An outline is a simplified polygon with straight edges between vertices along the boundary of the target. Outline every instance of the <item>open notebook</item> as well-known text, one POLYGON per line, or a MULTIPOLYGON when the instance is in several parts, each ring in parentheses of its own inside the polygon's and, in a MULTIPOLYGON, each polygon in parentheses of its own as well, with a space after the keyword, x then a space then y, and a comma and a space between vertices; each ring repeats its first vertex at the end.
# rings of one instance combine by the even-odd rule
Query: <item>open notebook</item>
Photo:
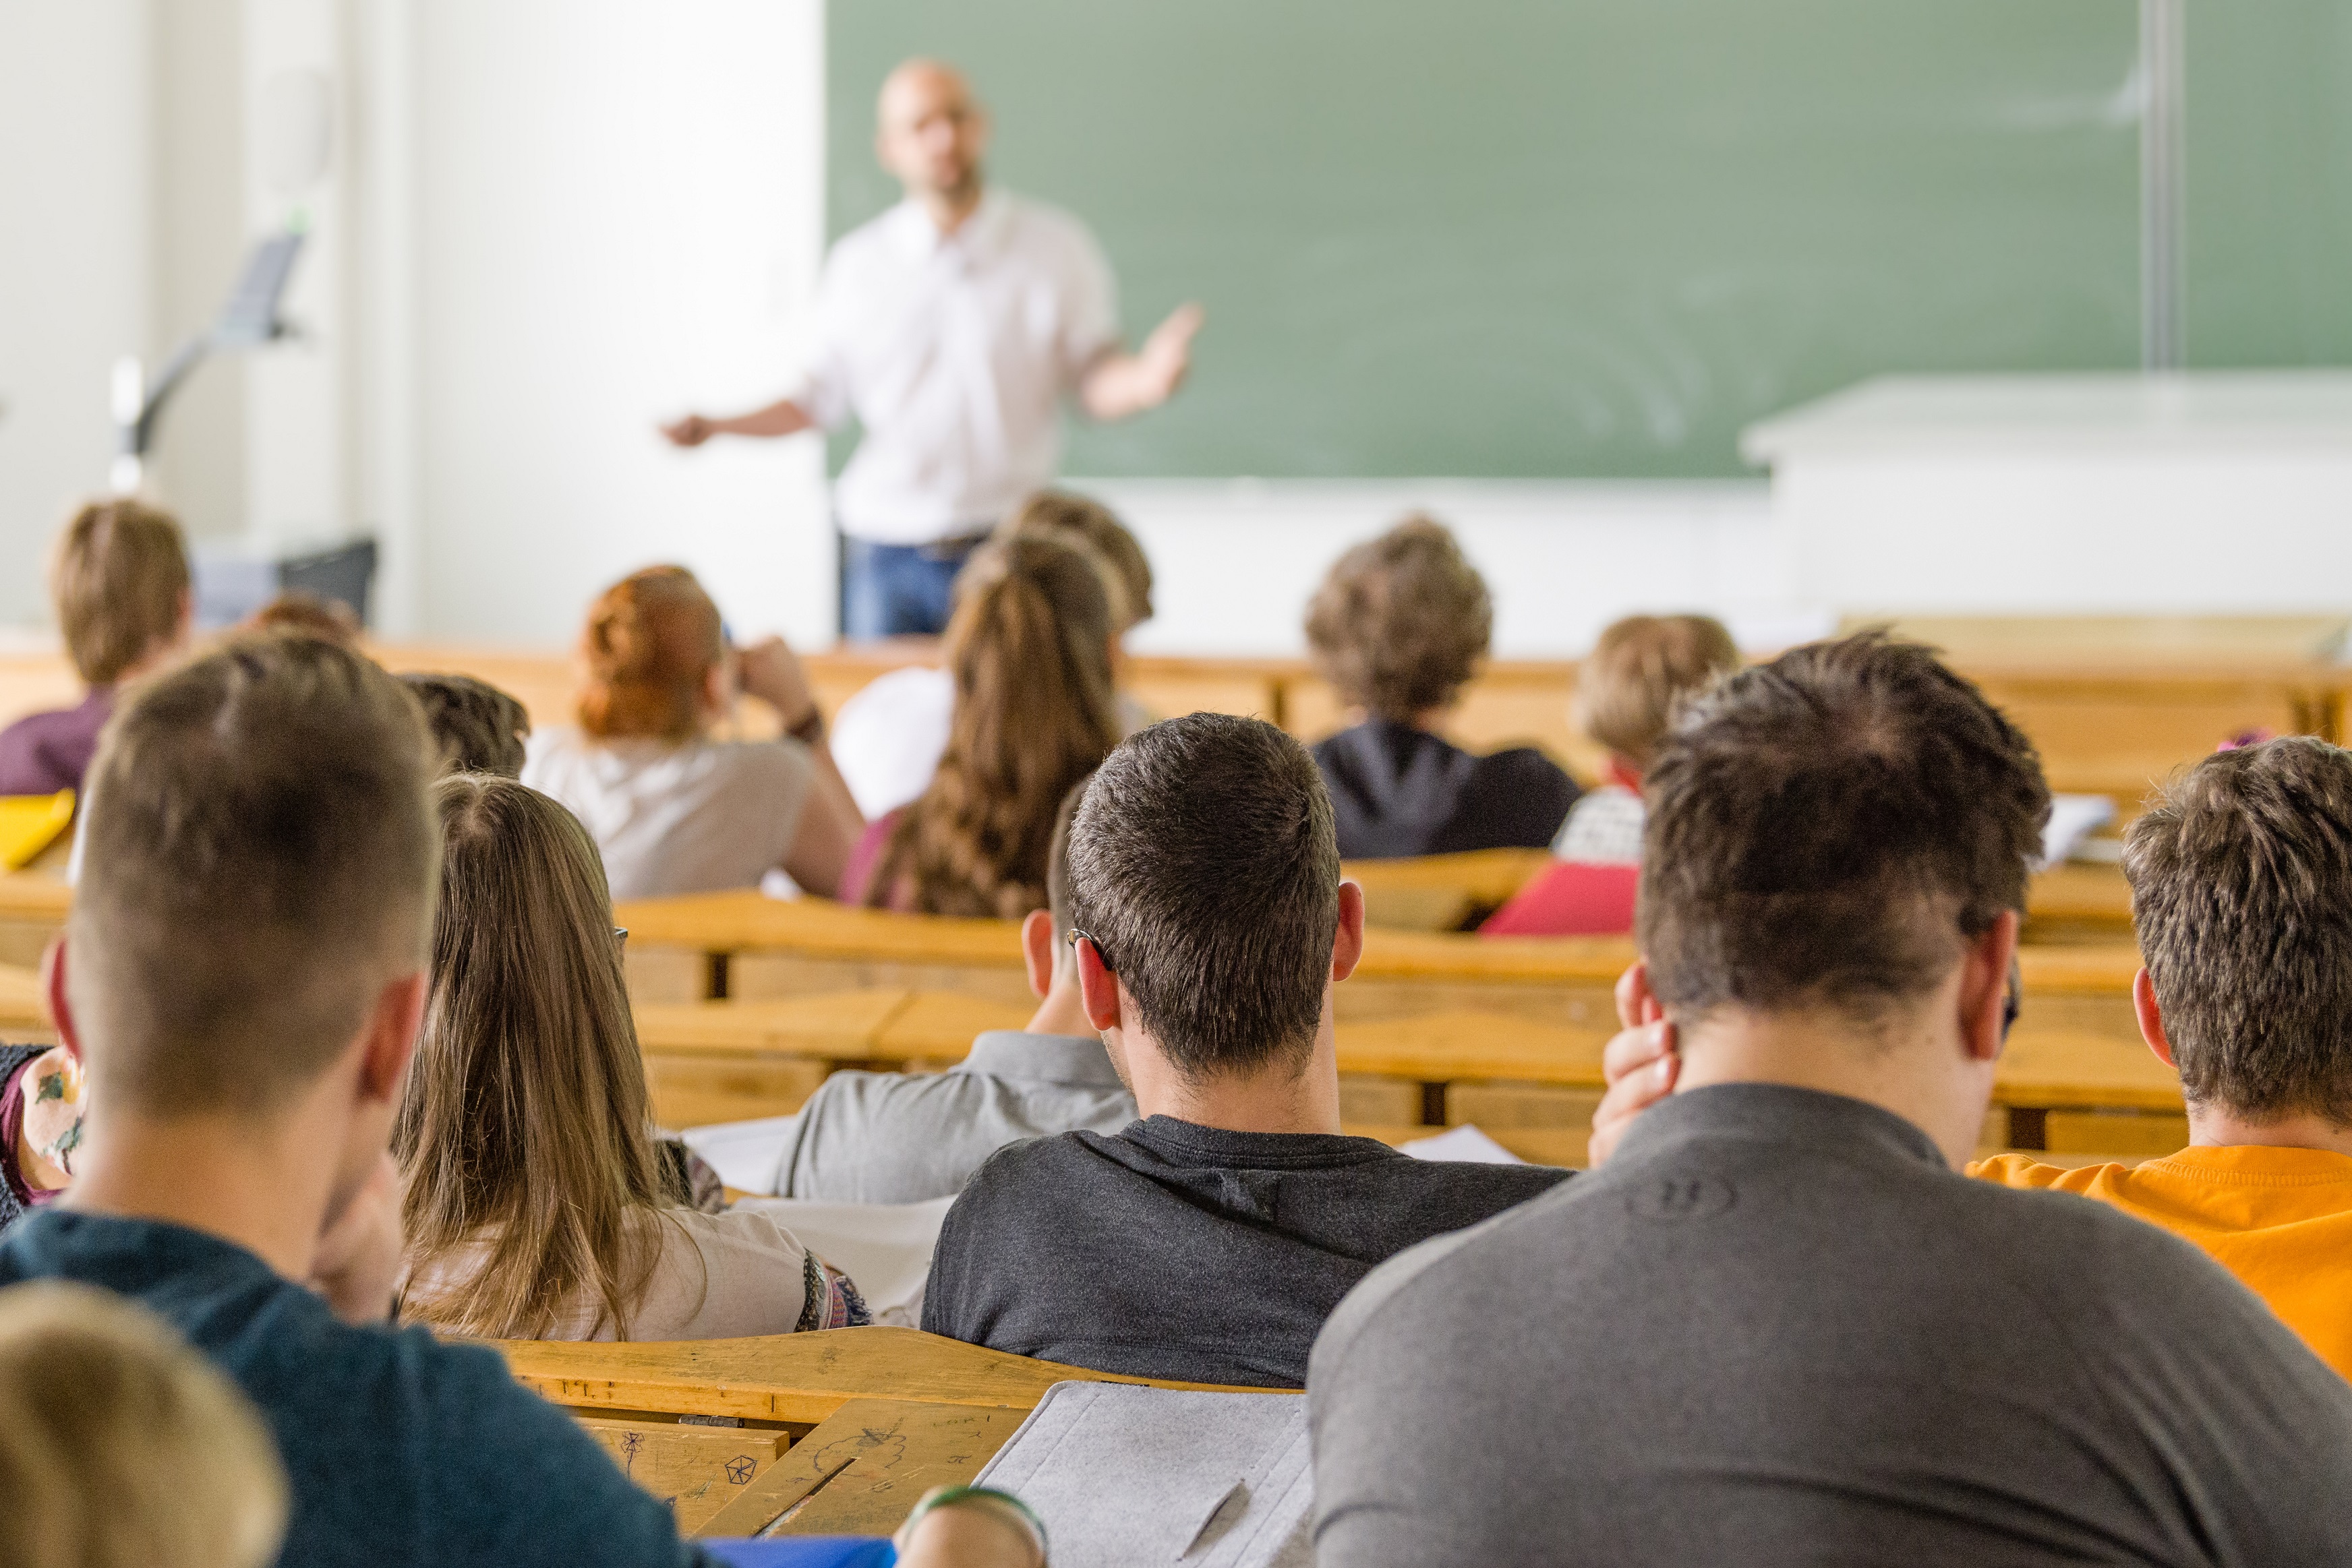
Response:
POLYGON ((1054 1568, 1126 1568, 1138 1563, 1166 1563, 1181 1568, 1312 1568, 1312 1499, 1306 1401, 1304 1395, 1208 1393, 1072 1381, 1055 1385, 977 1479, 979 1484, 1013 1491, 1035 1510, 1045 1526, 1054 1568))

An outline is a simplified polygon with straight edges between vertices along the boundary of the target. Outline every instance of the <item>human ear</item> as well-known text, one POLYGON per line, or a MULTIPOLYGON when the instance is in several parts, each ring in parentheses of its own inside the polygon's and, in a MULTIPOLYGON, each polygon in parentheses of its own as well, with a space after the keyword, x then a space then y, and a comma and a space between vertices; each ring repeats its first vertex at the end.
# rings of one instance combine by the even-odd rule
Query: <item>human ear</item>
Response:
POLYGON ((1346 980, 1360 960, 1364 944, 1365 909, 1362 890, 1353 880, 1343 880, 1339 885, 1338 916, 1330 977, 1335 982, 1346 980))
POLYGON ((87 1066, 79 1041, 78 1027, 67 991, 67 939, 61 935, 52 939, 43 952, 39 968, 39 986, 51 1019, 64 1048, 76 1061, 87 1066))
POLYGON ((1082 937, 1073 946, 1082 1000, 1090 1025, 1098 1030, 1108 1030, 1118 1027, 1122 1019, 1118 977, 1104 963, 1091 938, 1082 937))
POLYGON ((1020 933, 1027 980, 1034 994, 1041 999, 1047 996, 1053 985, 1056 936, 1053 916, 1048 910, 1033 910, 1023 921, 1020 933))
POLYGON ((1614 988, 1614 998, 1621 1028, 1629 1030, 1661 1021, 1664 1017, 1662 1006, 1647 981, 1646 958, 1639 958, 1621 976, 1614 988))
POLYGON ((357 1089, 364 1100, 394 1104, 400 1097, 406 1071, 413 1056, 429 987, 427 974, 420 970, 389 982, 379 993, 365 1027, 357 1089))
POLYGON ((2132 986, 2132 1000, 2137 1022, 2145 1042, 2153 1054, 2168 1068, 2179 1070, 2176 1057, 2166 1032, 2150 973, 2143 967, 2136 973, 2132 986))
POLYGON ((2016 911, 2003 911, 1986 932, 1970 944, 1963 964, 1959 1001, 1961 1039, 1968 1054, 1974 1060, 1990 1062, 1999 1058, 2008 1031, 2008 1004, 2011 998, 2011 980, 2017 952, 2020 917, 2016 911))

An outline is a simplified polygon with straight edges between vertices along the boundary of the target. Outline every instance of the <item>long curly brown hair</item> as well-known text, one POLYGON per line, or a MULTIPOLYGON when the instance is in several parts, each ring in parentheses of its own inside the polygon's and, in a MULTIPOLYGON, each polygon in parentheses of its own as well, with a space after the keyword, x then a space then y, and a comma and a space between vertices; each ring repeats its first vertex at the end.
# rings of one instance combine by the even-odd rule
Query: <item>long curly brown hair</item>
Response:
POLYGON ((1102 563, 1091 553, 1051 538, 1016 535, 975 552, 957 586, 957 604, 945 633, 946 658, 956 688, 950 739, 931 784, 899 821, 866 889, 868 904, 889 905, 900 893, 919 911, 946 915, 1017 918, 1047 904, 1045 868, 1056 809, 1070 787, 1100 763, 1118 741, 1109 649, 1116 626, 1102 563))

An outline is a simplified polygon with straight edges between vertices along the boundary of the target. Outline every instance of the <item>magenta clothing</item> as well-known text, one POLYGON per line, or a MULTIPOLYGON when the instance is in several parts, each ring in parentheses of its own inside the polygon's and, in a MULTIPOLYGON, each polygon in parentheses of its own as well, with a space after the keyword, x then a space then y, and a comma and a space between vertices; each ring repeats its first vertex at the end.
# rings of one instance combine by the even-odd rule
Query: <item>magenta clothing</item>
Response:
MULTIPOLYGON (((908 809, 901 807, 869 823, 846 860, 839 883, 839 900, 845 904, 860 905, 866 904, 868 885, 878 866, 888 841, 908 809)), ((909 912, 912 903, 898 890, 881 906, 899 912, 909 912)))
POLYGON ((83 702, 76 707, 30 715, 0 731, 0 795, 50 795, 66 789, 80 790, 84 775, 97 747, 100 732, 111 712, 114 694, 110 686, 90 687, 83 702))

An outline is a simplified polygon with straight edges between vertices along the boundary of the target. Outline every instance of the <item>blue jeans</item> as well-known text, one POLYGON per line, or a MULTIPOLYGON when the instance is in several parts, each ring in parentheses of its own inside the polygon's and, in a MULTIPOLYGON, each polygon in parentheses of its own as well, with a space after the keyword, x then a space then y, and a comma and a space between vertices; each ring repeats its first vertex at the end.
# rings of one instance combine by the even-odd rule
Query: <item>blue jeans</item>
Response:
POLYGON ((978 541, 969 538, 926 546, 889 545, 843 536, 843 636, 855 640, 903 635, 935 635, 943 630, 949 617, 953 580, 978 541))

